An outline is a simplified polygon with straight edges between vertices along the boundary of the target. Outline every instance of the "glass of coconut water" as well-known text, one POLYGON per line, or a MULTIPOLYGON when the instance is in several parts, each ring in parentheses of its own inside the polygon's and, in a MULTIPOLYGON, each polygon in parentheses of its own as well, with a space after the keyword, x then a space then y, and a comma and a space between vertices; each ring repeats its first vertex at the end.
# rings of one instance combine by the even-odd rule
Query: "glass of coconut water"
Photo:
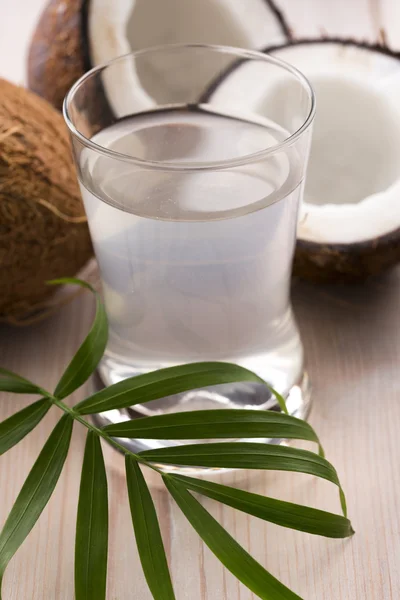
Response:
MULTIPOLYGON (((305 417, 309 404, 309 384, 304 368, 303 348, 291 308, 289 292, 299 204, 301 200, 315 107, 312 88, 301 72, 279 60, 256 52, 231 48, 197 45, 180 45, 153 48, 128 55, 91 70, 76 83, 66 98, 64 112, 72 137, 78 176, 102 281, 104 299, 110 325, 110 340, 97 374, 105 387, 128 377, 166 367, 195 361, 225 361, 242 365, 258 374, 286 398, 290 413, 305 417)), ((122 411, 113 411, 97 416, 102 424, 167 412, 220 408, 278 409, 275 399, 264 385, 241 383, 211 387, 169 397, 122 411)), ((155 440, 128 441, 136 450, 162 445, 155 440)))

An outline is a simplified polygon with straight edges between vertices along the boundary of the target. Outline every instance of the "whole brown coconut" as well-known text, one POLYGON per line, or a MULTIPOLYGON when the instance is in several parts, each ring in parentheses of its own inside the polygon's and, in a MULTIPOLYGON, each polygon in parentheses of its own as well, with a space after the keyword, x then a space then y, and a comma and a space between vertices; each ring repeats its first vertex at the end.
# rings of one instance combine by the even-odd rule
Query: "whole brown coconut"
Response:
POLYGON ((0 318, 12 321, 21 319, 42 307, 47 298, 55 291, 44 283, 50 279, 63 276, 72 276, 85 264, 92 254, 91 243, 72 160, 68 135, 61 115, 45 101, 34 94, 0 78, 0 310, 0 318))

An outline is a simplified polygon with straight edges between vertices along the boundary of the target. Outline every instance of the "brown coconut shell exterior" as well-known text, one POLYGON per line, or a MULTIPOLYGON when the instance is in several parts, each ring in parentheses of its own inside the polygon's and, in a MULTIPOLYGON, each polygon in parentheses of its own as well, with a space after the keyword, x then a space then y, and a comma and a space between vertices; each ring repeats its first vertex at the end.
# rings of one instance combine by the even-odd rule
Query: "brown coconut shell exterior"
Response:
POLYGON ((394 266, 400 262, 400 229, 396 229, 386 235, 362 242, 351 244, 321 244, 304 240, 297 240, 293 271, 294 275, 309 280, 319 283, 347 283, 363 281, 372 276, 377 275, 394 266))
POLYGON ((61 111, 64 97, 73 84, 90 66, 83 33, 86 28, 86 3, 82 0, 50 0, 42 13, 34 33, 30 46, 28 57, 28 87, 33 91, 44 98, 57 109, 61 111))
MULTIPOLYGON (((31 41, 28 58, 28 87, 33 91, 45 99, 57 109, 61 111, 66 94, 77 80, 91 68, 89 53, 89 43, 87 37, 87 13, 89 9, 89 0, 51 0, 42 13, 31 41)), ((113 122, 113 115, 109 105, 101 79, 97 77, 86 82, 83 90, 75 96, 76 108, 79 115, 79 122, 74 122, 82 134, 90 138, 101 129, 113 122)))
POLYGON ((39 307, 53 291, 45 282, 53 278, 75 275, 92 255, 92 247, 72 159, 68 134, 61 115, 45 101, 27 90, 0 79, 0 305, 0 317, 20 318, 39 307))

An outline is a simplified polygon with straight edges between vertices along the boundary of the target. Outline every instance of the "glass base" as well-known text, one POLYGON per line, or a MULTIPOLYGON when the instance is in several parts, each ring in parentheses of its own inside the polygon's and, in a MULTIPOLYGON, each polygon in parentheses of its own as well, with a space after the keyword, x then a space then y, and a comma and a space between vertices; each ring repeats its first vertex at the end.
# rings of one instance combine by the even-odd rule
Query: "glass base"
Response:
MULTIPOLYGON (((132 419, 161 414, 194 410, 208 410, 226 408, 242 408, 280 411, 279 405, 266 387, 260 384, 245 383, 225 384, 187 392, 157 400, 137 407, 100 413, 92 416, 94 423, 100 427, 132 419)), ((311 406, 311 389, 307 373, 303 372, 297 383, 292 386, 286 397, 286 401, 289 414, 303 419, 307 419, 311 406)), ((207 443, 207 440, 193 440, 171 441, 165 440, 116 438, 119 443, 134 453, 162 447, 196 443, 207 443)), ((224 469, 212 469, 197 467, 185 467, 170 465, 158 465, 166 472, 176 471, 190 473, 209 471, 221 471, 224 469)), ((92 379, 93 393, 106 387, 97 373, 92 379)), ((280 439, 257 438, 257 439, 242 439, 233 441, 253 441, 278 444, 284 441, 280 439)))

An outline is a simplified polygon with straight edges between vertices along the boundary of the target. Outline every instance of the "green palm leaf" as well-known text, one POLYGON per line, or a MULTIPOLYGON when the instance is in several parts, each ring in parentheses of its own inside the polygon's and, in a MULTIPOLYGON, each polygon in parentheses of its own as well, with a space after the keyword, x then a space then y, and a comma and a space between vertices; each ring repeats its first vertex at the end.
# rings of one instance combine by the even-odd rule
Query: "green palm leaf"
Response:
POLYGON ((272 386, 268 385, 268 387, 273 395, 274 395, 278 403, 280 408, 285 414, 289 414, 287 409, 286 402, 282 395, 278 392, 272 386))
POLYGON ((81 476, 75 545, 75 600, 106 600, 106 586, 108 539, 108 502, 107 481, 103 455, 99 438, 94 432, 88 431, 81 476))
POLYGON ((164 482, 167 488, 188 520, 210 549, 229 571, 262 600, 301 600, 301 598, 285 586, 269 573, 231 537, 226 531, 204 508, 188 491, 173 478, 166 476, 164 482))
POLYGON ((31 431, 36 427, 48 411, 51 406, 51 402, 48 398, 43 398, 21 410, 0 423, 0 455, 6 452, 25 437, 31 431))
POLYGON ((66 369, 57 386, 54 394, 58 399, 62 399, 73 393, 77 389, 85 383, 95 370, 103 355, 107 344, 108 336, 108 323, 106 313, 100 297, 94 289, 87 283, 77 279, 71 278, 52 280, 49 284, 75 284, 86 288, 94 293, 96 298, 96 314, 91 329, 89 333, 66 369))
POLYGON ((137 462, 132 457, 126 456, 126 474, 130 506, 132 518, 138 550, 144 574, 150 590, 155 600, 176 600, 173 590, 166 557, 154 504, 148 488, 137 462))
POLYGON ((260 437, 265 438, 281 438, 306 440, 319 443, 318 437, 310 425, 301 419, 278 412, 265 410, 227 409, 216 409, 168 414, 137 419, 110 425, 103 429, 110 435, 129 438, 162 439, 194 439, 260 437))
POLYGON ((351 536, 354 532, 348 519, 343 516, 301 505, 283 501, 223 485, 216 483, 179 475, 169 475, 175 480, 186 488, 208 497, 246 513, 281 526, 313 534, 334 538, 343 538, 351 536))
POLYGON ((237 442, 220 442, 167 447, 141 452, 139 456, 155 463, 170 464, 187 466, 214 467, 249 469, 259 469, 300 472, 317 476, 339 485, 338 477, 335 469, 326 459, 310 451, 284 446, 272 444, 237 442))
POLYGON ((56 425, 32 468, 17 498, 0 535, 0 586, 6 567, 35 524, 51 496, 54 490, 62 470, 68 451, 73 425, 73 421, 69 415, 64 415, 56 425))
POLYGON ((265 384, 262 379, 250 371, 235 364, 214 362, 188 364, 159 370, 130 378, 108 387, 81 402, 74 407, 80 414, 91 414, 108 410, 125 408, 139 403, 143 403, 178 393, 213 385, 247 381, 265 384))
POLYGON ((43 390, 37 385, 7 369, 0 368, 0 391, 4 392, 8 392, 22 394, 34 394, 43 395, 43 390))
POLYGON ((52 282, 79 284, 95 293, 97 306, 92 328, 64 373, 53 396, 35 384, 6 369, 0 369, 0 391, 41 395, 41 399, 0 423, 0 455, 16 444, 39 423, 53 403, 66 414, 54 429, 29 474, 0 534, 0 585, 8 563, 28 535, 49 500, 62 470, 69 447, 74 419, 89 429, 84 456, 78 509, 75 557, 75 588, 77 600, 106 600, 108 517, 107 482, 99 435, 121 449, 118 441, 110 436, 167 439, 281 438, 306 440, 318 443, 320 455, 305 450, 265 443, 235 442, 196 444, 161 448, 126 457, 126 473, 129 499, 136 539, 145 577, 155 600, 175 600, 174 594, 154 504, 138 463, 160 470, 155 463, 189 466, 274 470, 300 472, 323 478, 338 486, 344 517, 323 511, 180 475, 163 475, 165 484, 192 525, 218 558, 234 575, 263 600, 301 600, 297 596, 271 575, 244 550, 201 505, 188 490, 196 492, 239 510, 285 527, 331 537, 347 537, 353 533, 350 522, 346 517, 346 500, 335 469, 324 457, 317 435, 308 423, 287 415, 284 398, 255 374, 234 364, 222 363, 196 363, 166 369, 125 380, 85 399, 72 409, 61 401, 88 380, 98 364, 107 344, 107 319, 100 298, 88 283, 74 279, 63 279, 52 282), (276 397, 282 412, 234 410, 203 411, 146 418, 98 429, 80 415, 122 408, 194 389, 241 381, 248 381, 266 385, 276 397))

